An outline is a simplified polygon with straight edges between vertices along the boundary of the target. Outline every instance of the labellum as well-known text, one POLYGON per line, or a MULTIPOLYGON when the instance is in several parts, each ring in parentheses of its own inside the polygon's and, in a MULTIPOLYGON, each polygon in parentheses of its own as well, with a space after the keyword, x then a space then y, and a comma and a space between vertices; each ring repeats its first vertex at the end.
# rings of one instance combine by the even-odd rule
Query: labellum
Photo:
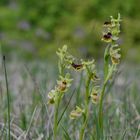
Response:
POLYGON ((84 67, 83 66, 82 64, 77 64, 73 63, 71 64, 74 69, 76 70, 80 70, 84 67))
POLYGON ((65 91, 67 86, 67 85, 66 81, 62 81, 58 86, 59 90, 61 91, 65 91))
POLYGON ((104 26, 107 27, 111 27, 112 23, 111 25, 111 21, 106 21, 105 23, 104 21, 104 26))
POLYGON ((99 80, 100 80, 99 77, 95 74, 97 73, 92 73, 92 80, 95 82, 99 80))
POLYGON ((120 59, 113 56, 111 58, 113 64, 119 64, 120 60, 120 59))
POLYGON ((102 40, 106 42, 111 42, 112 40, 112 34, 110 32, 104 35, 103 36, 102 40))
POLYGON ((98 96, 97 92, 94 91, 91 95, 92 102, 95 104, 97 104, 98 100, 98 96))

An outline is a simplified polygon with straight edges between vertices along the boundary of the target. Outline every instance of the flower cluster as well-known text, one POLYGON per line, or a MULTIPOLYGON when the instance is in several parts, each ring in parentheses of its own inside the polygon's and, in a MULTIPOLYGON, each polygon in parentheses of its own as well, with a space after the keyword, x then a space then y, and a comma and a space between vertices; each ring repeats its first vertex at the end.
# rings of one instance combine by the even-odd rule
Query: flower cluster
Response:
POLYGON ((120 49, 117 44, 113 46, 112 44, 112 47, 110 49, 110 54, 112 63, 115 64, 119 64, 120 62, 121 54, 119 53, 120 51, 120 49))
POLYGON ((87 68, 87 73, 90 80, 91 80, 89 84, 92 84, 92 89, 89 96, 91 99, 92 103, 97 104, 99 100, 99 92, 100 86, 98 85, 100 80, 99 76, 97 74, 95 67, 95 63, 94 59, 90 61, 83 61, 83 65, 85 65, 86 70, 87 68))
POLYGON ((120 23, 121 19, 120 18, 120 14, 118 14, 118 18, 116 19, 114 19, 111 15, 111 21, 108 21, 104 22, 104 28, 102 40, 108 43, 110 42, 117 41, 119 39, 120 27, 120 23))
POLYGON ((113 64, 119 64, 121 56, 120 54, 120 50, 119 46, 117 42, 119 38, 120 30, 120 23, 121 21, 120 14, 118 14, 118 18, 116 19, 114 19, 111 15, 111 19, 110 21, 106 21, 104 24, 104 30, 102 39, 105 43, 106 42, 110 44, 110 49, 109 51, 112 63, 113 64))
POLYGON ((76 71, 83 70, 83 71, 85 75, 84 78, 85 76, 85 83, 86 81, 85 89, 86 87, 85 100, 86 104, 84 109, 79 108, 81 107, 76 106, 76 109, 72 110, 70 114, 70 118, 72 119, 76 119, 80 117, 85 113, 86 114, 85 112, 87 112, 87 108, 86 108, 88 104, 88 102, 92 101, 92 103, 97 104, 98 102, 99 94, 99 90, 97 88, 97 84, 99 80, 99 76, 98 78, 97 73, 95 69, 95 63, 94 59, 86 61, 81 59, 80 62, 81 60, 80 64, 78 64, 72 63, 72 66, 76 71))
POLYGON ((70 77, 70 76, 68 73, 64 76, 66 77, 59 76, 59 80, 57 80, 57 86, 56 84, 55 89, 52 89, 48 94, 49 102, 47 102, 51 104, 55 103, 55 102, 57 95, 58 95, 62 93, 65 93, 67 91, 71 84, 72 80, 70 77))
POLYGON ((58 55, 59 59, 59 71, 61 71, 61 69, 68 68, 70 68, 71 64, 74 62, 75 58, 71 55, 68 53, 67 49, 67 45, 64 45, 61 49, 60 47, 56 53, 58 55))

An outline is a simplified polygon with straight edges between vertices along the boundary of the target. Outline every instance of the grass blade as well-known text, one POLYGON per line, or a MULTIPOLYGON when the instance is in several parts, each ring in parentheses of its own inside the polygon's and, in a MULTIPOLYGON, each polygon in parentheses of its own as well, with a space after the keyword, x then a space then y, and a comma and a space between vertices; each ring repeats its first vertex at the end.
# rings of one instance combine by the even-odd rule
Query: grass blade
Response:
POLYGON ((3 60, 4 70, 6 85, 7 99, 7 104, 8 110, 7 114, 8 112, 8 140, 10 140, 10 97, 9 92, 8 79, 6 65, 6 58, 4 54, 3 56, 3 60))
POLYGON ((37 106, 36 106, 33 112, 29 125, 25 135, 25 139, 27 137, 29 132, 34 118, 37 108, 37 106))
POLYGON ((58 121, 57 125, 59 125, 60 122, 64 114, 68 107, 73 96, 75 92, 75 89, 74 89, 71 95, 67 105, 66 106, 61 115, 58 121))
POLYGON ((71 140, 71 139, 67 131, 62 125, 61 123, 61 126, 64 132, 64 136, 66 140, 71 140))
POLYGON ((125 135, 126 135, 128 129, 126 128, 123 133, 121 140, 124 140, 125 139, 125 135))

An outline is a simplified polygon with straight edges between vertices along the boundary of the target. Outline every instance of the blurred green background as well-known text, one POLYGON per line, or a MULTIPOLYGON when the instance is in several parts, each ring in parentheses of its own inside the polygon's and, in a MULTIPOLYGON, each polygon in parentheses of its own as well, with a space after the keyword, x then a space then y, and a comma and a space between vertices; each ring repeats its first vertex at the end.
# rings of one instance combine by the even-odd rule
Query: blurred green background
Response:
POLYGON ((101 42, 102 30, 102 25, 104 21, 108 20, 110 15, 115 17, 120 12, 123 20, 122 25, 122 32, 120 41, 123 51, 124 57, 129 61, 138 63, 140 60, 140 54, 139 56, 140 48, 140 10, 139 0, 107 0, 109 1, 101 0, 39 0, 0 0, 0 41, 4 49, 9 55, 13 54, 29 60, 30 59, 39 58, 43 59, 49 58, 53 58, 56 50, 64 44, 68 44, 75 55, 79 54, 85 57, 89 56, 93 56, 96 58, 100 58, 103 53, 104 48, 105 44, 101 42))

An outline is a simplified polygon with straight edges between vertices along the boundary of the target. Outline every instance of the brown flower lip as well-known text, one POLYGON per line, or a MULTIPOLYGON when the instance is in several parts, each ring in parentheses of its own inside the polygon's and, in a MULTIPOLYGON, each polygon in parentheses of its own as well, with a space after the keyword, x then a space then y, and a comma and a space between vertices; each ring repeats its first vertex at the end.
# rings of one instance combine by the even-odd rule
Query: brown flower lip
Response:
POLYGON ((102 37, 105 39, 109 39, 113 36, 112 35, 110 32, 106 34, 102 37))
POLYGON ((115 64, 119 64, 120 60, 119 58, 111 57, 112 63, 115 64))
POLYGON ((75 64, 73 61, 72 64, 71 64, 74 69, 79 70, 83 68, 83 65, 81 64, 75 64))
POLYGON ((65 85, 67 84, 66 81, 61 82, 65 85))
POLYGON ((64 91, 66 89, 66 85, 67 85, 66 81, 62 81, 62 82, 59 86, 58 84, 58 88, 62 91, 64 91))
POLYGON ((92 75, 93 79, 98 80, 99 80, 99 78, 94 72, 92 75))
POLYGON ((97 104, 99 97, 98 99, 98 95, 95 91, 93 94, 92 92, 91 98, 93 102, 93 103, 97 104))
POLYGON ((105 21, 104 24, 104 26, 110 26, 111 24, 111 22, 109 21, 105 21))
POLYGON ((97 93, 95 92, 92 94, 95 96, 97 96, 97 93))

